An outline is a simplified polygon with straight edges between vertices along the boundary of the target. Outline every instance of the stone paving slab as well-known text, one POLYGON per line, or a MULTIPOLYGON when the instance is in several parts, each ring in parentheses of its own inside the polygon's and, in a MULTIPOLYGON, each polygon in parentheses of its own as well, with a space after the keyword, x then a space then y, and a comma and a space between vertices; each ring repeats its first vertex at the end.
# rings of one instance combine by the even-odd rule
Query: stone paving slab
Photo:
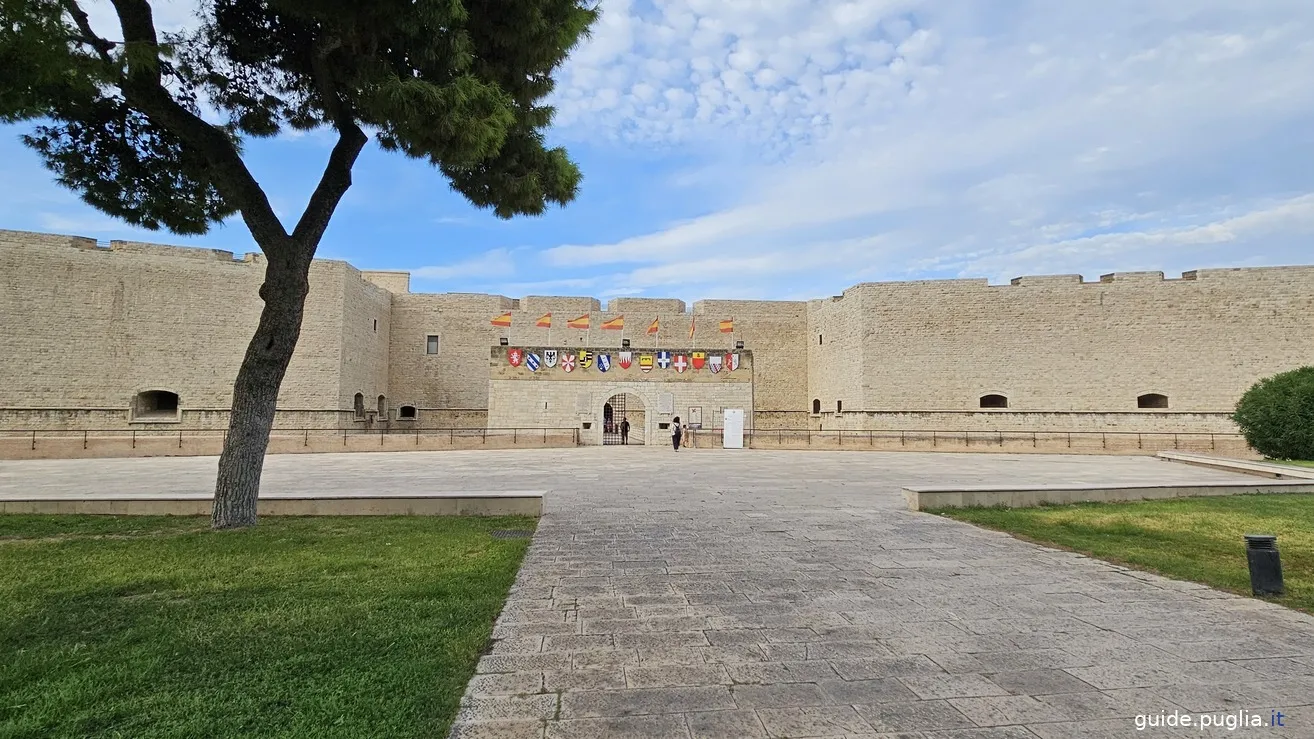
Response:
MULTIPOLYGON (((902 737, 976 739, 1160 736, 1246 736, 1242 731, 1136 731, 1135 716, 1182 712, 1285 712, 1286 728, 1272 735, 1314 738, 1314 618, 1269 604, 1165 579, 902 508, 901 487, 920 484, 1189 483, 1236 479, 1228 473, 1144 458, 1059 456, 585 448, 581 449, 270 457, 265 469, 268 489, 546 489, 545 513, 489 647, 467 689, 452 736, 464 739, 659 737, 902 737)), ((206 489, 214 472, 212 458, 0 462, 0 495, 33 488, 70 491, 206 489)))

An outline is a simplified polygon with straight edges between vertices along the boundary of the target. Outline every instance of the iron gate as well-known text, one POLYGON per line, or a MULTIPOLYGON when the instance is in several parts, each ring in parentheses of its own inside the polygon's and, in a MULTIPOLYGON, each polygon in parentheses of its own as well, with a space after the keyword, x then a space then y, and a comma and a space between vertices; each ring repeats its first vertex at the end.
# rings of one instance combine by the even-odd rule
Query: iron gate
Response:
POLYGON ((620 445, 628 440, 622 437, 627 435, 622 434, 623 424, 627 418, 626 407, 626 395, 622 393, 611 397, 603 406, 603 445, 620 445))

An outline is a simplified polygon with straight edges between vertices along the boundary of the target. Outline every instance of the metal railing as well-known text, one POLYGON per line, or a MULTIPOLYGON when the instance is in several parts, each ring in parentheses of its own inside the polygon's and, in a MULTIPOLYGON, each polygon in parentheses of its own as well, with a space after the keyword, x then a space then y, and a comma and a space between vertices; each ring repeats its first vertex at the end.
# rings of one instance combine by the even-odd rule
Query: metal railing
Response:
MULTIPOLYGON (((1217 432, 1145 431, 946 430, 942 429, 863 429, 841 430, 791 429, 745 429, 744 434, 745 445, 751 446, 757 441, 773 445, 799 444, 810 445, 814 442, 832 442, 837 446, 892 446, 896 441, 900 447, 929 444, 932 448, 939 447, 1005 446, 1009 444, 1030 444, 1034 449, 1042 446, 1090 449, 1097 446, 1102 449, 1137 449, 1191 448, 1216 450, 1220 442, 1245 443, 1244 437, 1238 433, 1217 432)), ((694 432, 695 438, 710 433, 718 443, 722 432, 721 428, 706 428, 694 432)))
MULTIPOLYGON (((276 428, 271 431, 270 440, 300 439, 306 448, 313 441, 340 437, 345 447, 351 438, 378 437, 380 446, 384 445, 387 438, 413 438, 418 446, 421 439, 446 437, 453 445, 459 439, 477 439, 486 444, 491 439, 505 440, 509 438, 512 444, 540 442, 546 444, 550 438, 569 437, 570 443, 577 446, 582 443, 579 428, 514 427, 510 428, 465 427, 433 428, 389 426, 369 429, 325 427, 319 428, 276 428)), ((182 448, 186 439, 226 441, 227 429, 120 429, 0 429, 0 439, 23 439, 28 441, 32 450, 36 449, 39 440, 67 439, 80 439, 85 450, 94 439, 129 439, 132 448, 136 448, 138 442, 156 439, 176 439, 178 448, 182 448)))

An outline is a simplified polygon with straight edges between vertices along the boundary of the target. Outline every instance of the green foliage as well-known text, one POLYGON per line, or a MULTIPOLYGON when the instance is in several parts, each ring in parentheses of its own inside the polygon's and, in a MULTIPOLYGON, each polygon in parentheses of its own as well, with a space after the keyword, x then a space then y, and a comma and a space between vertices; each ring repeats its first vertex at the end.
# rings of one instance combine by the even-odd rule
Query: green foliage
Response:
POLYGON ((532 518, 430 517, 266 518, 257 530, 209 532, 206 520, 193 517, 0 516, 0 716, 0 737, 19 739, 82 737, 439 737, 445 736, 529 542, 490 537, 494 529, 533 529, 532 518))
POLYGON ((237 152, 242 136, 269 137, 287 129, 335 128, 345 137, 362 130, 373 134, 383 148, 432 163, 473 203, 504 217, 541 213, 549 203, 565 204, 575 196, 582 175, 563 150, 546 148, 542 134, 554 112, 541 102, 553 89, 552 75, 597 16, 585 0, 207 0, 199 10, 199 25, 188 33, 157 38, 145 0, 116 2, 126 41, 112 42, 119 29, 93 29, 73 0, 0 0, 0 120, 39 122, 24 141, 41 155, 58 180, 105 213, 146 228, 198 234, 251 202, 222 164, 237 152))
POLYGON ((1314 365, 1271 376, 1258 382, 1245 393, 1238 403, 1233 417, 1250 446, 1265 456, 1275 459, 1314 460, 1314 365))

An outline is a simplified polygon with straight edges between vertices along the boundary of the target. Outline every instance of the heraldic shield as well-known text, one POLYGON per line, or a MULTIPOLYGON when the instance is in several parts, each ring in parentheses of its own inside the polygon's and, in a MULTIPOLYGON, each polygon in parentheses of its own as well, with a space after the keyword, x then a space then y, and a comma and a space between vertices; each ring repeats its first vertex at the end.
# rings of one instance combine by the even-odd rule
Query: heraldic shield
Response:
POLYGON ((563 354, 560 359, 560 365, 563 371, 568 373, 574 371, 576 364, 576 358, 574 354, 563 354))
POLYGON ((721 371, 723 364, 723 356, 718 354, 719 355, 710 355, 707 359, 708 367, 713 374, 719 373, 721 371))
POLYGON ((644 354, 639 357, 638 362, 641 372, 648 373, 653 369, 654 363, 654 356, 651 354, 644 354))
POLYGON ((541 358, 535 353, 527 353, 525 360, 526 365, 530 371, 537 372, 541 365, 541 358))
POLYGON ((606 372, 610 370, 611 366, 611 356, 606 353, 602 353, 597 356, 597 367, 600 372, 606 372))
POLYGON ((694 370, 700 370, 704 368, 707 356, 706 352, 696 351, 692 353, 691 363, 694 370))
POLYGON ((591 351, 581 350, 578 354, 578 367, 582 370, 590 368, 593 364, 594 356, 591 351))
POLYGON ((618 355, 618 363, 621 369, 629 369, 633 361, 633 353, 630 351, 621 351, 618 355))
POLYGON ((656 360, 657 366, 662 369, 667 369, 671 366, 672 360, 672 355, 670 351, 663 350, 658 352, 656 360))
POLYGON ((522 364, 524 356, 522 350, 517 348, 508 349, 507 355, 508 363, 513 367, 518 367, 522 364))
POLYGON ((546 367, 552 368, 557 366, 558 362, 558 350, 553 349, 549 349, 543 351, 543 360, 546 367))

